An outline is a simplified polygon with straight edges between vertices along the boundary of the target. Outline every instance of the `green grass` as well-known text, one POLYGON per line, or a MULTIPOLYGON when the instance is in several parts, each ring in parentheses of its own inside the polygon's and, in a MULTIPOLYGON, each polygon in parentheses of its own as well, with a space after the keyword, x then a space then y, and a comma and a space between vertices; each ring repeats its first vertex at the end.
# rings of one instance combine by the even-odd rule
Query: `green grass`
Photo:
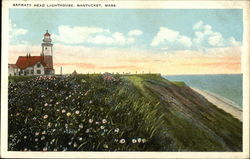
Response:
POLYGON ((118 75, 108 75, 113 78, 105 79, 101 74, 92 74, 90 75, 80 75, 64 77, 59 77, 55 80, 44 79, 36 81, 33 77, 9 77, 10 82, 9 95, 9 136, 9 150, 25 150, 25 145, 29 145, 28 150, 42 150, 45 146, 50 151, 56 150, 85 151, 190 151, 242 151, 242 123, 225 112, 198 96, 182 82, 171 82, 162 78, 159 74, 118 75), (103 132, 98 126, 88 123, 89 118, 99 123, 105 118, 108 122, 105 126, 108 132, 103 132), (45 141, 39 144, 33 141, 36 139, 35 132, 41 132, 46 130, 47 134, 45 141), (34 117, 42 116, 46 114, 49 114, 49 121, 45 120, 33 120, 34 117), (145 138, 147 142, 143 143, 131 143, 132 139, 136 139, 145 138), (64 109, 72 114, 69 118, 62 114, 57 112, 57 110, 61 111, 64 109), (61 125, 59 127, 48 129, 48 122, 61 125), (84 123, 83 130, 77 130, 79 123, 84 123), (92 137, 84 132, 88 129, 92 130, 92 137), (75 110, 80 110, 81 116, 74 114, 75 110), (118 143, 122 139, 125 139, 127 143, 123 144, 118 143), (80 137, 84 139, 80 142, 73 139, 80 137), (23 140, 23 136, 29 136, 29 141, 23 140), (43 107, 46 102, 53 107, 43 107), (76 133, 64 133, 68 129, 76 133), (68 145, 69 142, 76 143, 77 146, 68 145), (119 128, 119 133, 114 133, 115 128, 119 128), (49 143, 53 140, 57 141, 51 145, 45 143, 49 143), (66 128, 64 124, 69 124, 70 128, 66 128), (54 104, 57 100, 60 104, 54 104), (27 111, 31 107, 33 111, 27 111), (49 102, 51 98, 54 102, 49 102), (16 116, 17 112, 21 114, 16 116), (39 97, 44 94, 43 98, 39 97), (56 128, 55 132, 51 131, 56 128), (114 142, 116 138, 118 142, 114 142))
MULTIPOLYGON (((193 116, 192 112, 187 112, 184 115, 179 112, 179 110, 174 109, 170 103, 166 103, 159 99, 159 94, 156 93, 152 88, 156 86, 169 89, 169 87, 173 87, 173 83, 176 87, 170 91, 175 90, 193 103, 200 100, 196 97, 188 96, 189 95, 182 90, 187 89, 184 82, 171 82, 164 79, 159 76, 149 75, 135 75, 126 77, 142 92, 140 93, 146 96, 153 103, 159 103, 157 107, 153 107, 153 110, 157 110, 158 114, 155 114, 154 119, 162 113, 162 119, 161 125, 157 125, 162 128, 158 130, 162 134, 167 134, 174 141, 175 145, 178 150, 191 151, 226 151, 230 150, 237 151, 242 149, 242 124, 239 120, 235 119, 229 114, 211 104, 208 105, 211 111, 205 112, 208 109, 205 109, 203 119, 194 119, 192 122, 186 115, 193 116), (220 141, 218 141, 218 136, 222 138, 223 143, 220 141), (208 117, 214 121, 212 122, 205 118, 208 117), (167 128, 168 131, 164 132, 167 128)), ((200 105, 195 105, 192 109, 199 109, 200 105)))
POLYGON ((14 83, 28 80, 36 77, 34 76, 9 76, 9 82, 14 83))
POLYGON ((183 82, 175 81, 171 81, 172 83, 176 85, 181 87, 187 85, 183 82))

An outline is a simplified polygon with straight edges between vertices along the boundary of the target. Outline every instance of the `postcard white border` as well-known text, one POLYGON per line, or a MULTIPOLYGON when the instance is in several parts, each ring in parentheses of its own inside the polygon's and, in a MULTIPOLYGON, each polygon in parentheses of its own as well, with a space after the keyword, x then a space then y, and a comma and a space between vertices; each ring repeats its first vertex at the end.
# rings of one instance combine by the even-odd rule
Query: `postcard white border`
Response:
MULTIPOLYGON (((2 32, 2 45, 1 49, 2 53, 1 69, 2 67, 1 88, 1 157, 8 158, 33 158, 37 157, 42 158, 249 158, 249 105, 250 101, 249 96, 250 89, 249 80, 250 75, 249 72, 250 65, 249 64, 250 58, 249 54, 250 50, 250 1, 156 1, 158 0, 150 1, 60 1, 60 3, 67 4, 85 3, 92 4, 116 4, 115 9, 130 8, 145 9, 165 9, 163 8, 187 9, 243 9, 243 25, 244 33, 243 37, 242 58, 243 86, 243 152, 15 152, 7 151, 7 126, 8 84, 8 38, 9 40, 8 30, 9 8, 45 8, 43 7, 13 7, 13 3, 46 4, 57 4, 59 1, 11 1, 3 0, 2 5, 2 25, 3 23, 2 32)), ((50 7, 50 9, 59 8, 67 8, 65 7, 50 7)), ((103 7, 102 9, 112 9, 103 7)), ((93 7, 88 7, 85 9, 89 9, 93 7)), ((71 9, 77 8, 75 6, 71 9)))

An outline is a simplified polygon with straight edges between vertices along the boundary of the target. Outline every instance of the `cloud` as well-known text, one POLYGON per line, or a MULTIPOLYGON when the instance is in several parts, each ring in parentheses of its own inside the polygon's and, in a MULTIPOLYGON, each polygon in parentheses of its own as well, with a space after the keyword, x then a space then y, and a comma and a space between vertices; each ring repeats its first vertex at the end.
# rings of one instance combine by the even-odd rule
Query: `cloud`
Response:
POLYGON ((153 38, 151 42, 151 46, 156 47, 160 47, 161 50, 176 50, 197 49, 205 49, 213 47, 217 47, 217 48, 221 47, 240 46, 241 42, 236 40, 234 37, 225 38, 220 32, 214 31, 211 25, 207 24, 206 24, 202 21, 198 21, 198 22, 194 24, 192 28, 194 33, 194 37, 193 38, 183 35, 181 35, 179 31, 173 30, 166 27, 160 27, 159 31, 157 33, 153 38))
POLYGON ((202 21, 199 21, 193 25, 193 29, 195 33, 195 37, 193 39, 194 45, 195 43, 196 48, 205 47, 209 47, 207 46, 214 47, 222 47, 235 46, 239 46, 242 44, 238 41, 236 41, 234 37, 226 38, 219 32, 214 31, 211 25, 206 24, 202 21))
POLYGON ((132 30, 128 32, 128 35, 131 36, 139 36, 143 34, 144 33, 140 30, 132 30))
POLYGON ((94 35, 100 33, 107 33, 110 31, 101 28, 97 28, 93 27, 94 28, 88 27, 81 27, 77 26, 75 27, 71 27, 66 25, 62 25, 58 27, 58 29, 59 35, 53 34, 52 35, 56 42, 57 41, 62 42, 68 44, 79 44, 84 42, 92 35, 94 35))
POLYGON ((208 37, 208 43, 212 46, 223 46, 224 44, 224 40, 221 34, 222 33, 214 32, 208 37))
MULTIPOLYGON (((111 32, 110 30, 102 28, 92 27, 87 27, 81 26, 71 27, 66 25, 58 26, 58 30, 59 34, 58 35, 54 34, 52 35, 55 40, 56 41, 61 42, 67 44, 88 44, 103 45, 122 46, 134 43, 135 42, 135 38, 126 36, 122 33, 118 32, 111 32)), ((129 32, 132 35, 137 36, 142 33, 138 30, 133 30, 129 32)))
POLYGON ((178 31, 172 30, 168 28, 164 27, 160 27, 160 29, 157 34, 153 39, 151 43, 151 46, 163 46, 169 48, 170 46, 173 47, 176 45, 180 47, 180 46, 189 48, 190 47, 192 46, 192 42, 190 38, 186 36, 180 34, 178 31))
POLYGON ((196 30, 197 30, 201 29, 203 25, 203 21, 201 21, 197 22, 197 23, 193 25, 193 29, 196 30))
POLYGON ((229 44, 232 46, 240 46, 241 44, 241 42, 235 40, 235 38, 231 37, 227 40, 229 40, 229 44))
POLYGON ((186 47, 191 47, 192 43, 191 39, 188 37, 184 36, 180 36, 178 40, 179 43, 186 47))
POLYGON ((19 36, 25 35, 28 31, 27 29, 19 28, 18 29, 17 25, 10 20, 9 23, 9 34, 10 42, 15 42, 15 40, 17 40, 19 36))
POLYGON ((93 37, 89 37, 87 40, 88 43, 96 44, 111 45, 117 45, 121 46, 134 43, 135 39, 133 38, 127 37, 123 35, 123 34, 119 32, 116 32, 114 33, 110 36, 101 35, 97 35, 93 37))

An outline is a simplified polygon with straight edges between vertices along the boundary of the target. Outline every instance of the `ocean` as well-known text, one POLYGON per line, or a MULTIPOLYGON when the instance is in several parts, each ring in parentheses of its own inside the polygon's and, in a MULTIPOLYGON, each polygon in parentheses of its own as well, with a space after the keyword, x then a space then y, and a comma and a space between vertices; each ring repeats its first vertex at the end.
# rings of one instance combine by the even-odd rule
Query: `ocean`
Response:
POLYGON ((218 74, 214 75, 168 75, 162 76, 168 80, 173 81, 181 81, 185 82, 188 86, 196 88, 210 92, 233 102, 237 106, 241 108, 242 108, 242 74, 218 74))

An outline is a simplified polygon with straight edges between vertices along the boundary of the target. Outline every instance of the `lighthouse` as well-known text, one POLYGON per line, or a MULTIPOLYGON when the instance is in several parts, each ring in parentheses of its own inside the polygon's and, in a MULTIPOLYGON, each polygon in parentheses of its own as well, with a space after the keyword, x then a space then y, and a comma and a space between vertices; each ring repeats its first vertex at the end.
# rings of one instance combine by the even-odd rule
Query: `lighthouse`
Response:
POLYGON ((41 45, 42 47, 42 51, 40 52, 40 56, 31 56, 30 52, 25 55, 27 56, 19 56, 17 60, 16 64, 10 64, 8 65, 9 71, 9 75, 19 76, 23 76, 44 75, 53 75, 55 72, 53 66, 53 46, 51 38, 51 36, 48 32, 48 30, 47 30, 42 41, 43 41, 41 45))
POLYGON ((42 47, 42 51, 41 56, 43 56, 43 60, 46 65, 45 74, 49 75, 50 74, 54 74, 53 63, 53 43, 52 45, 51 41, 52 43, 51 36, 48 31, 48 29, 44 35, 43 41, 41 45, 42 47))
POLYGON ((41 44, 42 46, 42 54, 45 56, 53 56, 53 44, 51 43, 52 41, 50 36, 52 36, 48 33, 48 29, 44 35, 43 43, 41 44))

